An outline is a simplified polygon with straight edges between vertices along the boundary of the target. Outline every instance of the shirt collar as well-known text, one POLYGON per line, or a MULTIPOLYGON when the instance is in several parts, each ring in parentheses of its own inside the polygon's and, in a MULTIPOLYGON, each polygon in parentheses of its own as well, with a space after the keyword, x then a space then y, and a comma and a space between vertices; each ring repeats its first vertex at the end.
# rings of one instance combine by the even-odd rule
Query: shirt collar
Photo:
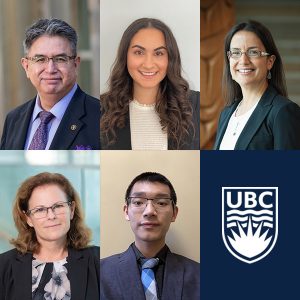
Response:
MULTIPOLYGON (((159 258, 159 263, 165 263, 167 254, 169 250, 168 246, 165 244, 154 257, 157 258, 159 258)), ((139 251, 134 242, 133 244, 132 242, 131 246, 135 254, 137 261, 139 262, 142 260, 140 259, 145 259, 144 255, 139 251)))
MULTIPOLYGON (((78 86, 76 82, 73 87, 67 95, 66 95, 53 106, 50 111, 54 116, 56 118, 61 120, 70 102, 76 91, 78 86)), ((41 107, 39 95, 37 95, 36 98, 34 109, 32 115, 32 122, 35 121, 41 111, 43 111, 43 108, 41 107)))

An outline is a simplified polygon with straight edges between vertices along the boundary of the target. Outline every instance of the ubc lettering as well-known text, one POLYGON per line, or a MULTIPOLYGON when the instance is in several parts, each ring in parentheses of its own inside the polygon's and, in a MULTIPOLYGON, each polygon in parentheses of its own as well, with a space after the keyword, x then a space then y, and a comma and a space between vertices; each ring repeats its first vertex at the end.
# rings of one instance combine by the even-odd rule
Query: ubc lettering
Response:
POLYGON ((232 203, 231 194, 231 192, 229 191, 227 191, 227 195, 226 197, 227 201, 227 205, 232 208, 237 208, 241 206, 242 204, 242 193, 240 192, 236 193, 238 194, 237 201, 237 203, 235 204, 232 203))
POLYGON ((245 208, 253 208, 257 206, 256 195, 256 193, 254 192, 245 192, 245 208))
POLYGON ((265 200, 263 200, 265 196, 269 196, 273 197, 273 192, 269 191, 264 191, 266 192, 262 192, 259 196, 259 203, 262 207, 267 208, 272 208, 273 206, 273 204, 272 203, 268 205, 263 201, 265 200))
POLYGON ((272 203, 268 204, 264 201, 264 198, 268 196, 273 197, 273 192, 271 191, 265 191, 261 193, 258 197, 258 201, 257 199, 257 195, 255 192, 251 191, 245 191, 244 193, 242 191, 238 191, 236 201, 235 200, 233 204, 232 193, 231 191, 227 191, 226 193, 227 205, 231 208, 238 208, 242 206, 243 202, 243 194, 244 194, 244 207, 247 209, 253 208, 257 206, 258 204, 262 207, 267 209, 268 208, 272 208, 273 204, 272 203))

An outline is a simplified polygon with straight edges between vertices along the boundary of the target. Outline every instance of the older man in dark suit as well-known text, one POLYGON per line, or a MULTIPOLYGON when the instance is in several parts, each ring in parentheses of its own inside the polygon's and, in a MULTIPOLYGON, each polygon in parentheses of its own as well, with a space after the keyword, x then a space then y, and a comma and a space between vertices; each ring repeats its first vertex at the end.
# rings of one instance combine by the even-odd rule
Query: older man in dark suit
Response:
POLYGON ((198 263, 180 255, 171 252, 165 242, 165 238, 171 222, 174 222, 177 216, 178 210, 176 205, 177 199, 175 191, 169 180, 164 176, 157 173, 147 172, 141 174, 134 179, 129 186, 126 193, 126 203, 124 207, 125 217, 130 223, 132 229, 135 236, 135 242, 131 244, 125 252, 105 258, 100 260, 100 300, 107 300, 114 299, 123 300, 134 300, 138 299, 155 300, 159 299, 164 300, 195 300, 200 298, 200 267, 198 263))
POLYGON ((80 59, 77 55, 77 35, 74 29, 64 21, 57 19, 41 19, 27 29, 24 44, 25 57, 21 61, 27 76, 37 91, 37 96, 33 99, 18 107, 8 114, 4 126, 1 143, 1 149, 23 149, 27 150, 59 149, 63 150, 70 149, 100 149, 100 101, 84 93, 76 83, 80 59))

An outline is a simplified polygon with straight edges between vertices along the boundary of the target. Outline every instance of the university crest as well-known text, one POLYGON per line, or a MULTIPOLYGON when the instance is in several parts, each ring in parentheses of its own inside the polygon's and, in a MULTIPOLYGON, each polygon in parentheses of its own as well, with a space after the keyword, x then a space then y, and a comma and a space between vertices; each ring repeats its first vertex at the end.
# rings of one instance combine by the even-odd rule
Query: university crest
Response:
POLYGON ((222 187, 222 236, 226 247, 233 256, 242 261, 250 264, 262 259, 270 253, 276 242, 278 234, 278 187, 222 187))

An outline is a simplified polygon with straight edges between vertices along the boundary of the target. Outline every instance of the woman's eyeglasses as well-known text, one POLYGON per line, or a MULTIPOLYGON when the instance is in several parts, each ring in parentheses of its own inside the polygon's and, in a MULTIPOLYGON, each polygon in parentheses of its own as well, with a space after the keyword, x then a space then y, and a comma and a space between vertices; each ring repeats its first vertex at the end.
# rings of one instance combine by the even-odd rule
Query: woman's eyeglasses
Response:
POLYGON ((256 58, 265 56, 269 56, 270 54, 266 52, 255 49, 249 49, 245 51, 242 51, 238 49, 233 49, 235 50, 231 50, 227 51, 227 54, 228 58, 238 59, 243 55, 241 54, 245 54, 250 58, 256 58))
POLYGON ((48 211, 50 208, 54 214, 57 215, 66 213, 68 208, 71 204, 71 201, 67 201, 65 202, 59 202, 55 203, 51 206, 47 207, 43 206, 39 206, 34 208, 30 210, 27 210, 26 214, 29 216, 30 215, 32 215, 34 218, 39 219, 47 217, 48 211))

